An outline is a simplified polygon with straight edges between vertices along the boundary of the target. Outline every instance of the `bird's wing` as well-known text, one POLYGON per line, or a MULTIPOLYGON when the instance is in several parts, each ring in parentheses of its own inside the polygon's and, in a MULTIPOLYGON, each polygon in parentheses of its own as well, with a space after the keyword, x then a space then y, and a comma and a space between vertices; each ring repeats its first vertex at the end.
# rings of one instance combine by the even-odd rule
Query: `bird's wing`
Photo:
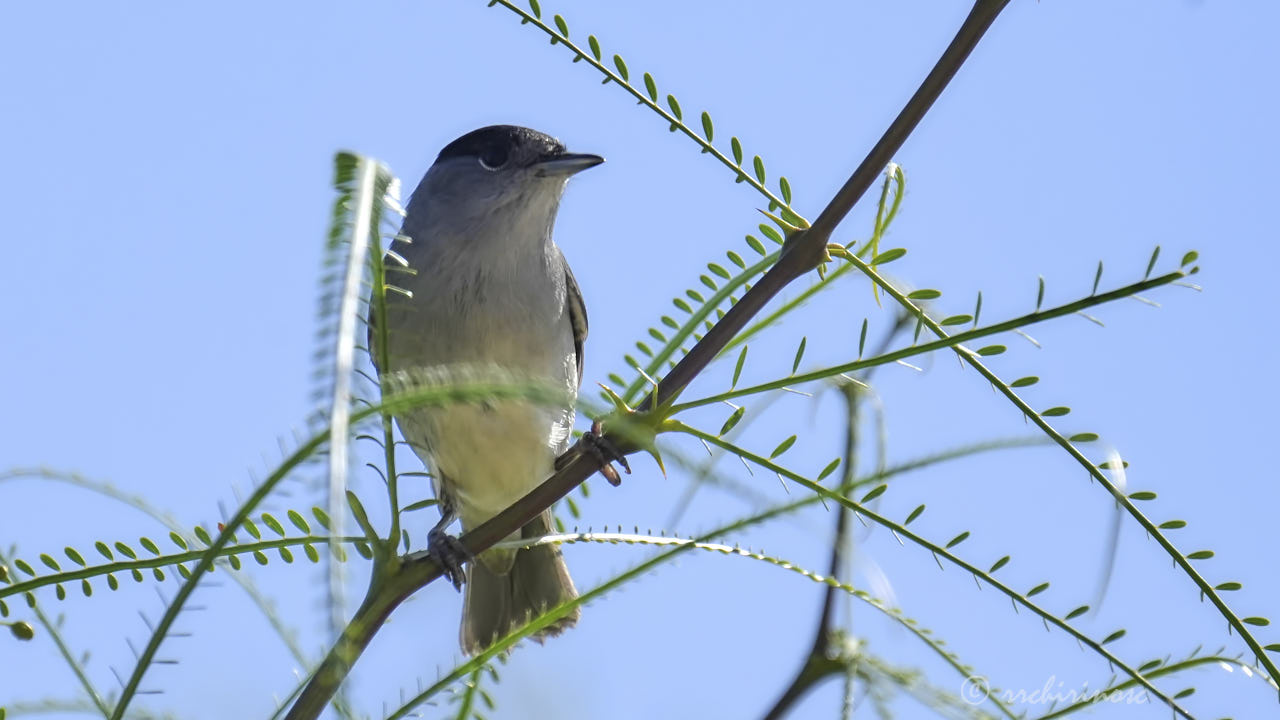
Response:
POLYGON ((578 386, 581 386, 583 376, 585 343, 588 333, 588 323, 585 305, 581 291, 572 272, 562 256, 562 262, 565 270, 566 298, 567 312, 570 322, 573 338, 577 364, 578 386))

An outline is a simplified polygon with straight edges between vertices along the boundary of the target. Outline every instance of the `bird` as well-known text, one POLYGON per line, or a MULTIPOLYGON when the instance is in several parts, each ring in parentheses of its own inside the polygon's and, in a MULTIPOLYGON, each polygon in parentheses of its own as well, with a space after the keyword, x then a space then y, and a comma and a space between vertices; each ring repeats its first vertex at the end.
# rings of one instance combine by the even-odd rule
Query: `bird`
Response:
MULTIPOLYGON (((404 439, 429 469, 442 518, 428 533, 428 553, 440 563, 455 587, 465 587, 459 637, 463 653, 477 655, 536 614, 579 596, 558 545, 542 544, 519 550, 491 548, 473 559, 446 528, 458 518, 464 532, 485 522, 551 476, 557 457, 570 446, 577 393, 582 381, 588 325, 583 293, 552 233, 560 202, 570 176, 605 162, 600 155, 568 152, 564 144, 543 132, 513 125, 494 125, 474 130, 445 145, 410 197, 399 234, 389 247, 384 262, 408 271, 394 274, 399 293, 385 305, 385 318, 370 316, 371 353, 377 323, 386 321, 386 368, 377 368, 381 378, 416 369, 494 369, 562 389, 566 402, 549 406, 514 400, 457 403, 394 413, 404 439)), ((507 539, 533 538, 551 533, 552 515, 549 508, 507 539)), ((576 608, 532 637, 540 642, 576 624, 580 614, 576 608)))

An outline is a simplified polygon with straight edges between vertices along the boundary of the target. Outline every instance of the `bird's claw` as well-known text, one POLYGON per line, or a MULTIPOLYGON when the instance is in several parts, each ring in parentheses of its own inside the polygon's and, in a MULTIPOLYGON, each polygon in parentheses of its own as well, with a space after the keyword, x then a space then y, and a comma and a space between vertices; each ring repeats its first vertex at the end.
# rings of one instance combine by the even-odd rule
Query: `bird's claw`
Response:
POLYGON ((473 556, 462 544, 458 538, 449 534, 443 528, 434 528, 428 532, 428 542, 427 553, 442 569, 445 576, 458 591, 465 578, 463 564, 472 560, 473 556))
POLYGON ((609 439, 603 435, 601 421, 597 420, 593 423, 591 430, 583 433, 581 439, 582 448, 600 464, 600 473, 605 476, 608 482, 615 487, 621 485, 621 478, 616 468, 611 464, 615 461, 621 465, 627 474, 631 474, 631 469, 624 453, 609 439))

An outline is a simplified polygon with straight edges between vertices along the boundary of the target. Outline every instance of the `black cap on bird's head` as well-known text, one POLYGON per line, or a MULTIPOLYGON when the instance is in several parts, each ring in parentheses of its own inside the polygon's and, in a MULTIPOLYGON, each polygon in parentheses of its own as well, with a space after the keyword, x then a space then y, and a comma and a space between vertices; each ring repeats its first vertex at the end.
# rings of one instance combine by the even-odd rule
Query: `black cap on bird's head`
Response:
POLYGON ((475 160, 483 169, 494 172, 510 169, 533 168, 537 176, 567 176, 602 163, 604 159, 597 155, 567 152, 563 143, 545 134, 525 127, 509 125, 495 125, 477 129, 462 136, 445 146, 437 157, 436 164, 456 158, 475 160))

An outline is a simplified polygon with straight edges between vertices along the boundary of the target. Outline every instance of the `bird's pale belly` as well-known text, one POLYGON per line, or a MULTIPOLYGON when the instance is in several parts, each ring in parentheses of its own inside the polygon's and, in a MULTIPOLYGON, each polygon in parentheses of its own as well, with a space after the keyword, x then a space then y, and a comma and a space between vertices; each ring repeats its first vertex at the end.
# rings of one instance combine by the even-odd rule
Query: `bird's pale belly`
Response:
POLYGON ((492 517, 547 478, 553 470, 554 459, 565 440, 563 411, 513 401, 481 404, 456 404, 441 408, 422 409, 404 414, 400 419, 405 437, 426 439, 430 444, 425 453, 431 460, 437 491, 452 500, 461 517, 464 527, 471 528, 492 517))

